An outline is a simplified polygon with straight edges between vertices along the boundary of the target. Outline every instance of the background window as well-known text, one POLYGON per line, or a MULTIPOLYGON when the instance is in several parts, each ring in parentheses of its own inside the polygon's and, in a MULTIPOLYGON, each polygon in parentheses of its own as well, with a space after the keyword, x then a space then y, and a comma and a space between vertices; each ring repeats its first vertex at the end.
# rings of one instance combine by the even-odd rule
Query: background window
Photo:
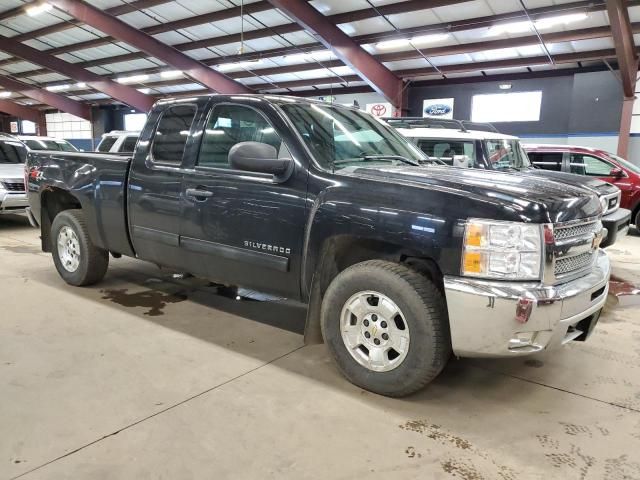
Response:
POLYGON ((236 143, 251 141, 266 143, 273 146, 282 158, 287 155, 280 153, 283 146, 282 140, 265 118, 253 109, 247 107, 234 105, 220 105, 215 107, 208 121, 203 138, 198 161, 199 166, 222 168, 230 168, 228 156, 230 150, 236 143))
POLYGON ((431 158, 435 158, 441 160, 450 165, 453 165, 453 157, 465 155, 470 159, 469 166, 476 166, 475 146, 473 142, 468 142, 458 141, 433 139, 435 140, 419 140, 418 145, 423 152, 427 154, 431 158))
POLYGON ((127 136, 123 142, 120 147, 120 152, 134 152, 135 148, 138 138, 137 136, 127 136))
POLYGON ((147 115, 143 113, 137 113, 133 114, 124 114, 124 126, 125 130, 130 131, 141 131, 145 125, 147 117, 147 115))
POLYGON ((572 173, 598 177, 609 176, 611 171, 614 167, 609 163, 601 159, 589 155, 575 154, 571 154, 570 167, 572 173))
POLYGON ((534 91, 530 92, 520 92, 496 94, 490 94, 474 95, 472 101, 472 109, 471 120, 474 122, 510 122, 533 121, 539 121, 542 96, 542 91, 534 91))
POLYGON ((114 136, 105 136, 100 143, 97 148, 98 153, 99 152, 108 152, 115 143, 118 137, 114 136))
POLYGON ((196 111, 196 107, 192 105, 177 105, 167 109, 163 113, 154 136, 152 151, 152 158, 156 161, 178 165, 181 164, 187 140, 189 136, 191 127, 196 111))
POLYGON ((538 168, 547 170, 558 171, 562 171, 562 167, 563 153, 537 152, 528 152, 528 156, 533 165, 538 168))

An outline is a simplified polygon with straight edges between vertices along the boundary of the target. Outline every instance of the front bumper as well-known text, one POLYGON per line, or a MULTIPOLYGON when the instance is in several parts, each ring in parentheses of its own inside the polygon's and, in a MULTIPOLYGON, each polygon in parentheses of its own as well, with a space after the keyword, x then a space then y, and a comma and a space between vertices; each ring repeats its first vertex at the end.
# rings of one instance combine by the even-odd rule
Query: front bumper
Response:
POLYGON ((488 281, 446 275, 444 281, 449 318, 453 351, 459 357, 510 357, 529 354, 560 346, 572 340, 585 340, 590 334, 598 319, 607 297, 610 272, 609 260, 605 252, 599 249, 596 261, 591 272, 587 275, 560 285, 548 286, 539 283, 488 281), (534 300, 529 320, 522 324, 516 318, 516 306, 521 298, 534 300))
POLYGON ((631 210, 620 208, 613 212, 603 217, 602 220, 603 227, 607 229, 607 235, 601 245, 604 248, 613 245, 619 237, 625 236, 628 232, 631 220, 631 210))
POLYGON ((29 205, 26 193, 0 192, 0 214, 5 214, 24 213, 29 205))

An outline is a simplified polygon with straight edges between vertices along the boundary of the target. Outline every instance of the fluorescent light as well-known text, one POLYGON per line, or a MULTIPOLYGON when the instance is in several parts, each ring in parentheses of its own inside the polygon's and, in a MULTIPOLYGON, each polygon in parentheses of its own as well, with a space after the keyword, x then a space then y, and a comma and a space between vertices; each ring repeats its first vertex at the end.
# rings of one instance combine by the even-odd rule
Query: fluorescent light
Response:
POLYGON ((172 78, 176 78, 182 76, 182 71, 174 70, 167 70, 169 71, 164 71, 160 72, 161 79, 162 78, 167 78, 165 79, 172 78))
POLYGON ((46 90, 54 92, 57 91, 65 90, 71 87, 70 86, 69 84, 61 84, 59 85, 54 85, 48 86, 47 85, 46 90))
POLYGON ((316 51, 302 53, 298 53, 290 55, 286 55, 284 58, 288 61, 296 63, 300 62, 309 61, 327 60, 332 56, 332 52, 328 50, 320 50, 316 51))
POLYGON ((76 85, 77 88, 87 88, 87 83, 83 82, 78 82, 76 85))
POLYGON ((406 46, 410 44, 410 39, 394 39, 376 43, 376 47, 379 49, 389 49, 398 48, 406 46))
POLYGON ((51 4, 44 2, 39 4, 27 6, 24 11, 30 16, 35 16, 50 10, 53 8, 51 4))
POLYGON ((149 94, 151 90, 150 88, 139 88, 141 89, 136 89, 140 92, 144 94, 149 94))
POLYGON ((12 92, 10 91, 0 91, 0 97, 5 98, 10 97, 12 94, 12 92))
POLYGON ((252 67, 257 65, 262 64, 262 59, 258 59, 256 60, 246 61, 242 62, 221 64, 217 66, 218 70, 225 71, 237 68, 243 68, 252 67))
POLYGON ((439 41, 446 40, 451 35, 448 33, 437 33, 435 34, 431 34, 419 36, 411 38, 411 43, 415 44, 434 43, 439 41))
POLYGON ((508 90, 512 88, 512 84, 504 83, 506 84, 499 84, 499 89, 504 90, 508 90))
POLYGON ((580 13, 570 14, 544 18, 534 21, 533 23, 527 20, 502 24, 496 25, 489 28, 489 35, 496 35, 506 33, 525 33, 533 30, 533 26, 535 25, 536 29, 541 30, 548 29, 560 25, 565 25, 579 21, 587 20, 588 14, 584 12, 580 13))
POLYGON ((139 75, 135 75, 126 77, 121 77, 116 79, 117 82, 125 84, 126 83, 138 83, 147 80, 149 77, 149 75, 143 74, 139 75))

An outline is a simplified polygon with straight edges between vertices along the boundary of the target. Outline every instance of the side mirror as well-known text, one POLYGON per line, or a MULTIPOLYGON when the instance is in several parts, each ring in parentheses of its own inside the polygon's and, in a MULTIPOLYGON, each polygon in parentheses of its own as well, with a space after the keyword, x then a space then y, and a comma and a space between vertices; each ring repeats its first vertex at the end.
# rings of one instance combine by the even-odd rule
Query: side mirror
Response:
POLYGON ((623 170, 620 168, 616 167, 610 170, 609 176, 615 177, 620 178, 618 177, 622 177, 625 175, 623 170))
POLYGON ((269 174, 276 176, 281 176, 287 173, 293 165, 293 160, 287 158, 279 159, 277 149, 269 144, 258 142, 249 141, 238 143, 231 148, 228 155, 229 162, 232 169, 269 174))

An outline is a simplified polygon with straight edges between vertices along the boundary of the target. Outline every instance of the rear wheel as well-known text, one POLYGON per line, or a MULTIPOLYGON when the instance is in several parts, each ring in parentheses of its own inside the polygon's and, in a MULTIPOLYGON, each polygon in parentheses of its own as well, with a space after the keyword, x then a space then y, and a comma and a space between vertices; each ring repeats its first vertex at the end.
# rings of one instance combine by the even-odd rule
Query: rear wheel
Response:
POLYGON ((51 232, 51 249, 54 263, 59 274, 67 283, 76 286, 83 286, 97 283, 103 278, 107 271, 109 259, 108 252, 95 246, 91 240, 84 219, 84 213, 79 209, 61 211, 53 220, 51 232))
POLYGON ((322 322, 323 336, 341 371, 351 382, 363 388, 383 395, 399 397, 407 395, 421 389, 438 375, 444 367, 451 353, 446 306, 442 294, 430 280, 407 266, 386 261, 374 260, 354 265, 343 271, 333 280, 324 297, 322 308, 322 322))

